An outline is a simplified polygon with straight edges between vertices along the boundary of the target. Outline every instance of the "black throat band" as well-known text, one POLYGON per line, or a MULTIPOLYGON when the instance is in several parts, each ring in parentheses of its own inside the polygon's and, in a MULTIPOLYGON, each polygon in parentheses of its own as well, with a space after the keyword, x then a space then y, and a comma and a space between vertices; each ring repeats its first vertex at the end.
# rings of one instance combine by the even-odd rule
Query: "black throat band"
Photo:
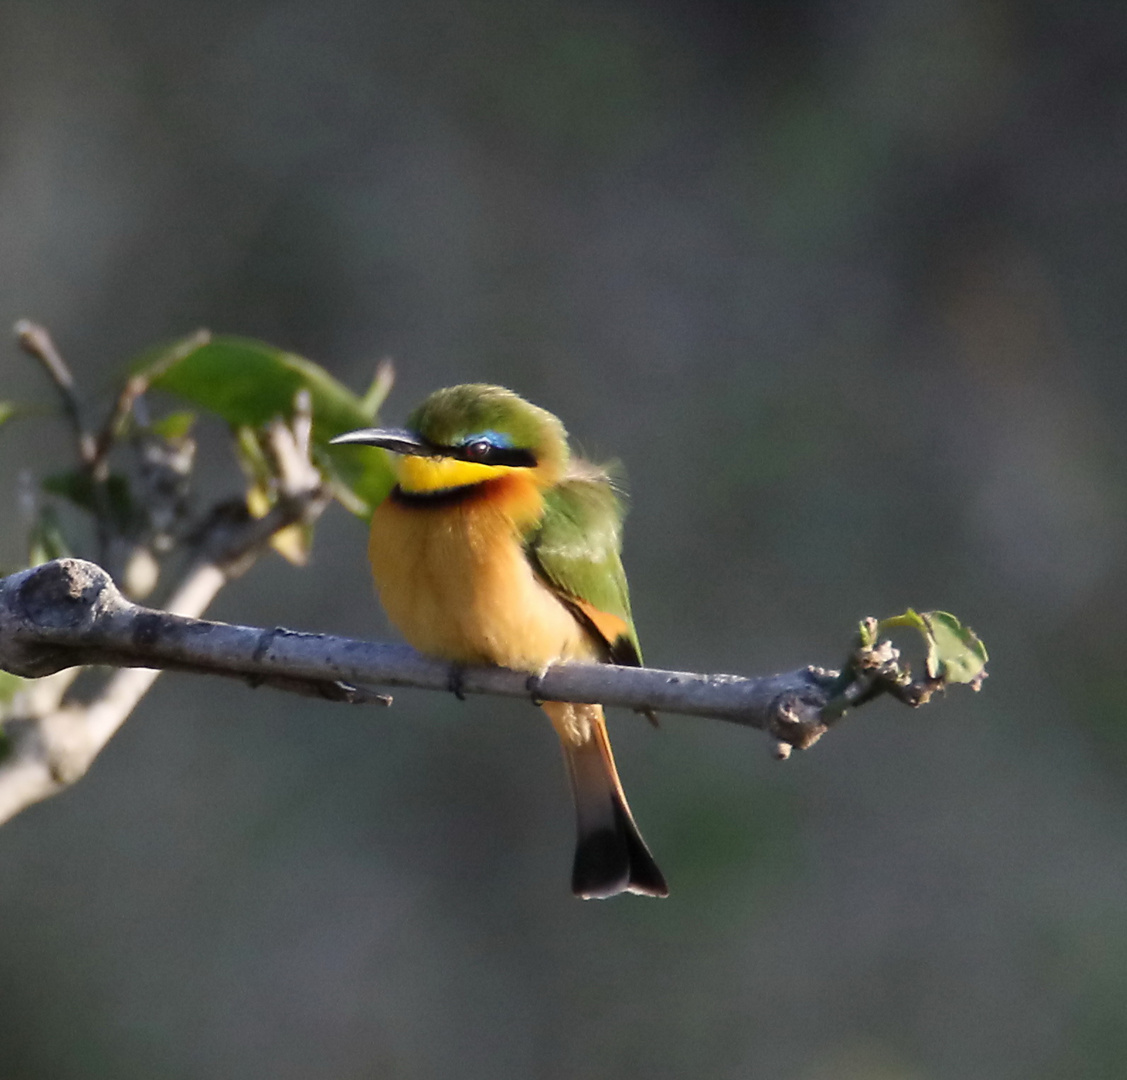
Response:
POLYGON ((416 508, 433 508, 446 507, 469 501, 481 495, 487 482, 476 483, 427 491, 411 492, 405 491, 398 483, 392 490, 388 498, 401 505, 416 508))

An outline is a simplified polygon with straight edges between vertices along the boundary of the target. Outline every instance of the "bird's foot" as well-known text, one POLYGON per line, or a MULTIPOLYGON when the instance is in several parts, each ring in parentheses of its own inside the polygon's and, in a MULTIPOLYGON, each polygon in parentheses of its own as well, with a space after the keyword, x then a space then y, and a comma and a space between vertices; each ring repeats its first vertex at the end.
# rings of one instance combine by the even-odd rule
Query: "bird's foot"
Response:
POLYGON ((526 680, 526 689, 530 695, 533 704, 537 707, 543 705, 546 699, 541 692, 541 683, 543 676, 547 670, 547 666, 543 671, 531 673, 526 680))
POLYGON ((447 689, 460 701, 466 701, 466 696, 464 689, 465 670, 463 666, 459 664, 451 664, 449 669, 447 689))
POLYGON ((531 697, 532 703, 538 707, 543 704, 544 699, 539 692, 540 688, 541 676, 535 673, 528 676, 526 683, 526 688, 531 697))

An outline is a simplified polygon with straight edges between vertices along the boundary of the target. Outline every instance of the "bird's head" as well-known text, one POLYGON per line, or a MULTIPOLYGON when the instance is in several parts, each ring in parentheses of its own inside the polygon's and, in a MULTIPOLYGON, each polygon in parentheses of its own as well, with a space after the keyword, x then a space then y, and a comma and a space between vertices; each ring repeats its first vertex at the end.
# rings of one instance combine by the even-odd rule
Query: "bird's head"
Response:
POLYGON ((504 388, 485 384, 466 384, 435 391, 411 414, 404 429, 362 429, 336 437, 333 442, 380 446, 400 456, 398 471, 400 488, 409 493, 437 492, 481 483, 520 470, 542 488, 553 485, 563 473, 568 461, 567 433, 558 418, 504 388))

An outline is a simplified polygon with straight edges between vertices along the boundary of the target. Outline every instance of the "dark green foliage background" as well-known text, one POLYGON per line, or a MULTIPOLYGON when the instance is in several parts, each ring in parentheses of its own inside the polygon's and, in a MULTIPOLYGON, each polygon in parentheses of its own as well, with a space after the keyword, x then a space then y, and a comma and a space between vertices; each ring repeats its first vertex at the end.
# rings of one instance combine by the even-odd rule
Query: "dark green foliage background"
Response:
MULTIPOLYGON (((382 419, 398 423, 429 389, 461 380, 500 381, 559 414, 592 457, 622 459, 633 490, 625 553, 646 660, 660 666, 753 673, 838 660, 860 616, 946 608, 979 630, 994 658, 983 694, 955 693, 918 714, 881 702, 787 765, 771 762, 762 736, 705 721, 612 718, 612 731, 637 818, 672 882, 671 900, 578 904, 566 891, 573 823, 557 749, 545 720, 524 705, 401 693, 392 712, 366 713, 178 675, 165 678, 79 786, 0 829, 0 1075, 6 1080, 147 1080, 533 1077, 1028 1080, 1121 1076, 1127 1044, 1127 753, 1124 531, 1127 388, 1127 6, 1085 0, 975 3, 430 0, 144 4, 0 1, 0 322, 41 319, 103 403, 131 356, 198 326, 260 338, 309 357, 359 394, 386 353, 400 374, 382 419)), ((364 570, 362 525, 336 506, 321 524, 310 568, 267 560, 223 595, 214 614, 244 622, 387 636, 364 570)), ((33 414, 0 429, 0 563, 23 558, 19 471, 60 472, 71 463, 64 424, 33 414)), ((12 348, 0 362, 0 399, 53 407, 41 374, 12 348)), ((218 426, 201 455, 204 479, 235 491, 238 469, 218 426)))

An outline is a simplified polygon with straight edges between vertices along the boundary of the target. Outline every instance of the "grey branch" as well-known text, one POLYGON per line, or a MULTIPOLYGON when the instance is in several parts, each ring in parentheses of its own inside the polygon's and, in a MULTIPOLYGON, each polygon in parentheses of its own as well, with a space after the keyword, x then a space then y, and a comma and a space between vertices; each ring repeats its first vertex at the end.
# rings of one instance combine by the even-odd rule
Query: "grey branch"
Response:
MULTIPOLYGON (((337 700, 364 703, 379 699, 366 686, 402 686, 462 693, 583 702, 716 718, 762 729, 776 739, 779 753, 812 745, 841 710, 838 674, 810 668, 764 678, 698 674, 606 665, 560 664, 537 676, 498 667, 457 667, 402 647, 334 636, 232 625, 139 606, 124 598, 100 566, 77 559, 60 559, 0 580, 0 668, 30 678, 42 678, 78 665, 103 664, 122 668, 167 669, 228 676, 337 700)), ((56 761, 50 768, 55 784, 67 784, 70 770, 56 761)), ((0 821, 5 820, 4 775, 5 762, 0 764, 0 821)), ((97 730, 94 741, 101 745, 113 733, 97 730)))
MULTIPOLYGON (((0 824, 33 803, 56 794, 79 779, 154 683, 162 668, 177 665, 131 659, 102 659, 98 647, 76 649, 65 643, 52 662, 52 644, 30 645, 37 631, 77 629, 76 619, 103 611, 146 613, 122 597, 109 574, 96 564, 70 559, 45 564, 0 581, 0 607, 15 620, 0 615, 0 668, 25 676, 46 676, 18 695, 2 728, 7 742, 0 741, 0 824), (119 668, 90 701, 69 700, 68 692, 80 666, 105 662, 119 668), (29 632, 30 651, 23 653, 18 626, 29 632), (15 648, 9 667, 9 647, 15 648)), ((266 437, 278 467, 278 499, 267 515, 248 520, 243 507, 213 514, 197 536, 197 559, 167 603, 167 611, 153 613, 190 622, 203 613, 229 579, 245 571, 277 533, 291 524, 316 521, 329 497, 317 474, 300 455, 308 449, 302 423, 293 431, 280 423, 270 426, 266 437)), ((358 703, 382 700, 378 695, 346 685, 282 675, 259 680, 293 692, 358 703)))
POLYGON ((767 730, 793 745, 806 745, 811 731, 798 732, 827 702, 826 692, 837 675, 812 669, 764 678, 696 674, 607 665, 559 664, 536 676, 499 667, 459 667, 400 646, 328 635, 242 626, 191 618, 134 604, 123 597, 98 565, 76 559, 61 559, 0 580, 0 667, 22 676, 39 677, 76 665, 142 666, 232 676, 257 682, 287 680, 406 687, 474 694, 583 702, 717 718, 767 730))

